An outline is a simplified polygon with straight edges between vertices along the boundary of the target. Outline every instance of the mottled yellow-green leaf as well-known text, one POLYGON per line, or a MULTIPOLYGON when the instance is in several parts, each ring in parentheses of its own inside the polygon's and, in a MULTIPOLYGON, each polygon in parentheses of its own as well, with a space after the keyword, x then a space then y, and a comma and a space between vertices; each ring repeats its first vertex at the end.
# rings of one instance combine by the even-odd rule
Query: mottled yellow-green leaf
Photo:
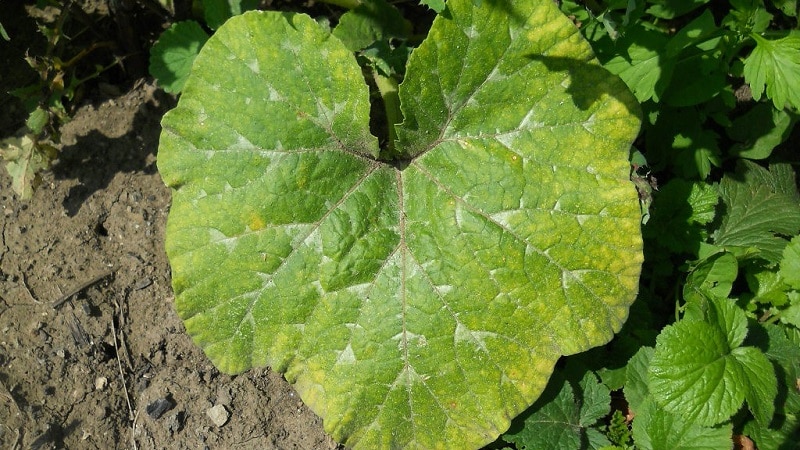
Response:
POLYGON ((636 293, 642 256, 637 193, 629 180, 628 152, 639 127, 637 104, 622 82, 601 68, 571 22, 548 0, 476 7, 472 0, 451 0, 433 24, 429 38, 412 53, 399 93, 404 117, 394 151, 383 153, 369 130, 369 93, 357 62, 345 45, 307 16, 269 12, 249 13, 229 19, 205 45, 195 63, 178 106, 164 117, 158 168, 174 194, 165 243, 172 267, 177 309, 191 335, 220 369, 230 374, 266 364, 285 374, 335 438, 354 448, 479 448, 507 429, 512 418, 534 402, 546 384, 557 358, 605 343, 621 328, 636 293))

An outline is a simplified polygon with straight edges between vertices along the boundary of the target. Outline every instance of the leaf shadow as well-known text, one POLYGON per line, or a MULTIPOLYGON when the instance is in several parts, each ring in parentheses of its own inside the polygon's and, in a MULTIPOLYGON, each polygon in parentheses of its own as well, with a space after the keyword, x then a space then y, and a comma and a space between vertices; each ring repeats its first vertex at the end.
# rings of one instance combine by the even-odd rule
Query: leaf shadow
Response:
POLYGON ((138 92, 107 100, 97 105, 87 105, 82 118, 78 112, 73 119, 75 140, 65 144, 60 151, 58 160, 51 170, 57 180, 77 180, 61 202, 69 217, 77 215, 85 201, 96 192, 105 189, 117 174, 140 172, 147 174, 156 173, 155 157, 161 129, 160 120, 166 110, 174 104, 173 98, 149 84, 138 92))
POLYGON ((641 115, 638 103, 622 81, 598 64, 575 58, 546 56, 539 54, 527 54, 526 58, 544 64, 549 71, 556 72, 566 72, 570 82, 565 91, 571 96, 576 107, 584 111, 589 109, 606 94, 613 97, 624 105, 628 111, 636 115, 637 117, 641 115))

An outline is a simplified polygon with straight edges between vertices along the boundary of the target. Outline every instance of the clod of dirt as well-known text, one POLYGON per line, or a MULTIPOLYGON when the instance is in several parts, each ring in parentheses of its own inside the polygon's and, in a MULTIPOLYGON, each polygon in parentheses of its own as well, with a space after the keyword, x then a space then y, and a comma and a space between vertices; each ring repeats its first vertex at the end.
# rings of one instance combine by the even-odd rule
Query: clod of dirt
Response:
POLYGON ((207 415, 217 427, 221 427, 226 424, 230 416, 230 414, 227 410, 223 404, 217 404, 206 411, 207 415))
POLYGON ((95 378, 95 389, 99 391, 101 391, 107 386, 108 382, 108 381, 107 377, 102 376, 95 378))
POLYGON ((173 408, 175 405, 174 401, 169 398, 159 398, 147 406, 146 409, 147 414, 153 419, 156 420, 160 418, 165 412, 173 408))

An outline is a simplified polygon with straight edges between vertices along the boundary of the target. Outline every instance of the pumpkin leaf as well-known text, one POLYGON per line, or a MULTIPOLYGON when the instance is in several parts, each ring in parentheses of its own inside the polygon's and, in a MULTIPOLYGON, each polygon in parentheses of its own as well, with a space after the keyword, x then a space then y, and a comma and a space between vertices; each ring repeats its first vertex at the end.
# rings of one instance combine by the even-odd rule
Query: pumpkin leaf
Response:
POLYGON ((451 0, 433 23, 429 38, 411 54, 400 96, 405 117, 394 152, 381 149, 369 130, 369 93, 356 60, 344 44, 304 14, 252 12, 231 18, 206 43, 196 60, 177 107, 164 116, 158 167, 174 194, 165 243, 172 266, 176 307, 190 334, 221 371, 232 373, 267 364, 284 373, 303 399, 325 422, 326 431, 352 448, 476 448, 494 440, 543 391, 557 358, 605 343, 621 328, 636 293, 642 257, 637 194, 629 180, 628 152, 639 127, 636 104, 622 82, 602 69, 571 22, 550 1, 526 2, 501 9, 467 0, 451 0))

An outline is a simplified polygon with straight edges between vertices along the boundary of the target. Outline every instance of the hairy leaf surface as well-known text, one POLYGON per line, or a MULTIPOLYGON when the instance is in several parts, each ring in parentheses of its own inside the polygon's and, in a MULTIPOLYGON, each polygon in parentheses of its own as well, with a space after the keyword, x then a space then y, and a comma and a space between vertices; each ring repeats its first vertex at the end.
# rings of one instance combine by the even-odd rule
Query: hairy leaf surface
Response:
POLYGON ((177 309, 191 335, 220 369, 230 374, 266 364, 285 374, 336 439, 356 448, 471 448, 493 441, 541 393, 559 356, 579 352, 608 341, 623 323, 636 293, 642 255, 637 195, 628 179, 627 153, 639 126, 635 102, 620 80, 603 71, 572 24, 548 1, 476 6, 470 1, 451 0, 433 25, 429 37, 412 55, 399 93, 405 117, 394 154, 384 155, 369 130, 369 94, 358 65, 346 46, 305 15, 251 12, 232 18, 207 42, 197 59, 178 106, 165 117, 159 156, 161 175, 174 190, 167 235, 177 309))

